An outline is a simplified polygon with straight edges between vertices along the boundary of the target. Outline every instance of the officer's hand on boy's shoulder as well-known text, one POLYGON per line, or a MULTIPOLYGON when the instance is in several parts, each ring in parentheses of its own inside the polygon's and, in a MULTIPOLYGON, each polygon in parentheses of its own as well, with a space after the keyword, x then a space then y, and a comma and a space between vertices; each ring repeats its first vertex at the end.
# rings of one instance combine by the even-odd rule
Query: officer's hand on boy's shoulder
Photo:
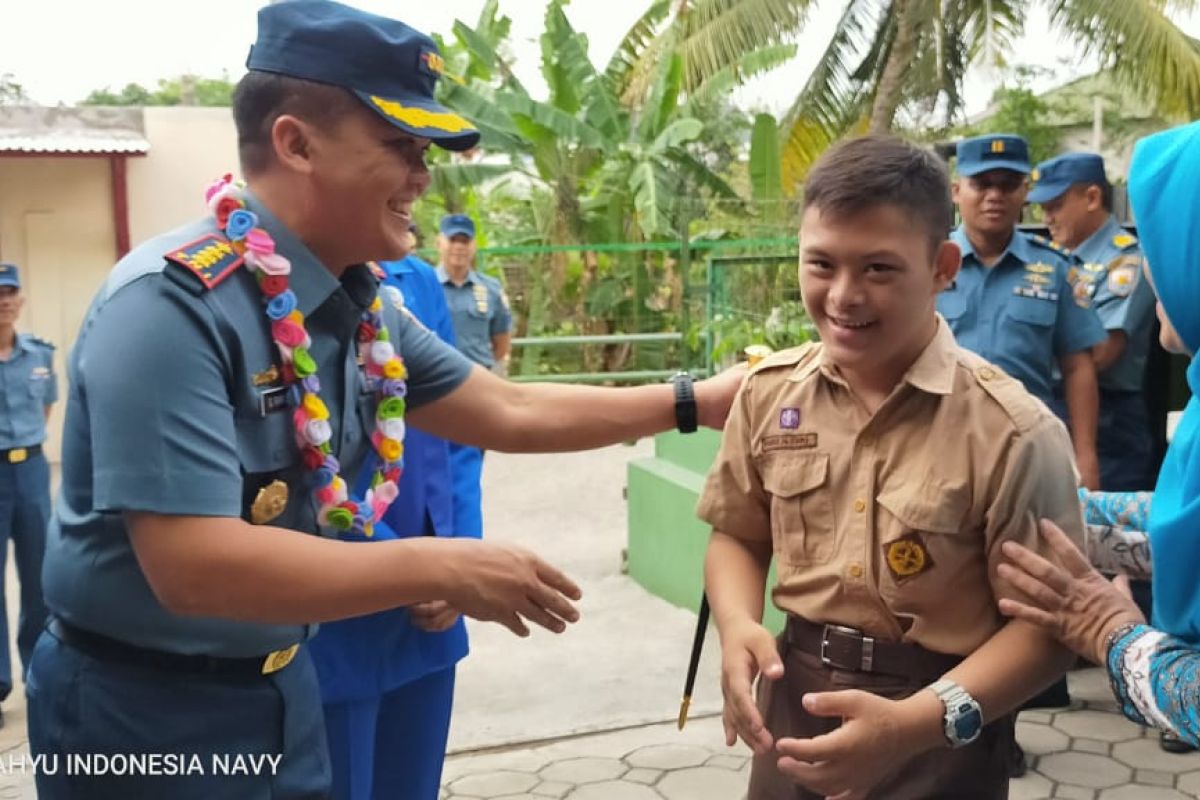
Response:
POLYGON ((805 711, 815 716, 842 719, 842 725, 830 733, 806 739, 782 738, 775 745, 781 756, 777 764, 782 773, 812 791, 841 800, 861 800, 876 786, 913 757, 941 743, 939 708, 941 701, 929 692, 920 692, 902 701, 891 700, 860 690, 808 693, 802 700, 805 711))
POLYGON ((700 425, 716 429, 723 429, 734 398, 748 371, 747 363, 742 362, 695 384, 695 392, 697 403, 697 418, 700 425))
POLYGON ((500 623, 521 637, 530 635, 527 620, 556 633, 562 633, 568 624, 578 621, 579 613, 571 602, 581 599, 581 589, 564 574, 531 552, 515 546, 492 543, 474 539, 447 539, 443 546, 456 549, 451 568, 455 573, 449 584, 453 589, 448 603, 467 616, 484 621, 500 623))
POLYGON ((439 633, 448 630, 455 625, 461 615, 459 611, 445 601, 435 600, 415 604, 408 609, 411 621, 415 627, 426 632, 439 633))
POLYGON ((721 632, 722 654, 722 674, 721 681, 724 700, 722 716, 727 745, 732 746, 739 737, 757 754, 767 754, 771 749, 774 740, 766 727, 754 699, 753 688, 754 679, 761 672, 767 680, 777 680, 783 677, 784 668, 778 653, 775 637, 762 625, 748 619, 743 623, 724 627, 721 632))

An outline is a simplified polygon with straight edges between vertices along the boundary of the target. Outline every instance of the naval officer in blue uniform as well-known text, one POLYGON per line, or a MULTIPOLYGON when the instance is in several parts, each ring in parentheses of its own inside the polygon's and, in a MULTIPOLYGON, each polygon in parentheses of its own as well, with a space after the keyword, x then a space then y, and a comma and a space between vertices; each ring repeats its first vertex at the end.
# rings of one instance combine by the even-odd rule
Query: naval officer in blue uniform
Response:
MULTIPOLYGON (((343 800, 424 800, 437 797, 449 729, 457 664, 468 652, 467 631, 460 614, 443 601, 432 601, 323 625, 309 645, 320 683, 332 768, 334 796, 343 800)), ((448 443, 443 439, 415 429, 408 431, 405 444, 405 468, 399 486, 399 495, 373 537, 378 540, 416 536, 456 537, 452 482, 448 443)), ((434 268, 414 254, 415 239, 411 231, 404 245, 409 254, 400 260, 381 262, 385 300, 410 313, 450 346, 455 342, 449 311, 434 268)))
POLYGON ((1099 478, 1095 439, 1098 396, 1091 348, 1106 338, 1088 297, 1075 296, 1067 277, 1071 266, 1068 255, 1048 241, 1017 230, 1026 194, 1030 168, 1026 141, 1019 136, 1000 134, 962 140, 957 147, 957 179, 951 187, 963 221, 951 236, 963 253, 962 267, 955 282, 938 296, 937 307, 962 346, 981 355, 1022 382, 1027 390, 1048 404, 1052 402, 1053 368, 1060 367, 1066 400, 1071 412, 1070 428, 1077 464, 1085 485, 1096 489, 1099 478))
POLYGON ((693 394, 661 385, 609 390, 509 384, 473 364, 379 296, 379 282, 366 262, 399 256, 415 200, 429 187, 425 148, 469 149, 479 139, 474 127, 433 99, 443 65, 434 41, 403 24, 327 0, 292 0, 259 10, 259 34, 232 103, 244 184, 228 176, 196 191, 205 217, 139 245, 114 267, 89 308, 69 360, 70 387, 63 441, 63 488, 48 533, 44 577, 50 620, 33 653, 27 685, 30 749, 61 764, 73 755, 108 756, 127 767, 100 775, 85 768, 42 772, 36 777, 41 800, 132 798, 295 800, 328 797, 332 786, 319 690, 306 642, 320 623, 440 599, 466 616, 500 623, 524 637, 533 623, 559 633, 577 618, 578 587, 555 568, 523 549, 460 538, 413 537, 365 545, 351 539, 367 537, 394 499, 406 423, 482 447, 527 452, 595 447, 663 430, 675 419, 721 426, 742 376, 734 371, 695 384, 693 394), (254 766, 246 772, 220 768, 231 756, 254 766), (370 493, 358 493, 361 471, 372 472, 370 493))
POLYGON ((5 563, 10 539, 13 544, 16 571, 21 590, 16 642, 22 668, 27 669, 33 647, 44 625, 46 616, 41 579, 46 530, 50 514, 50 470, 42 449, 51 408, 58 398, 58 384, 53 361, 54 345, 29 334, 16 331, 16 325, 24 300, 17 266, 0 262, 0 701, 8 696, 14 683, 9 643, 7 610, 3 599, 5 563))
POLYGON ((1140 491, 1154 488, 1153 438, 1143 390, 1154 319, 1154 293, 1142 273, 1142 254, 1136 237, 1122 228, 1112 213, 1112 188, 1106 175, 1102 156, 1092 153, 1067 153, 1037 165, 1028 201, 1041 204, 1053 241, 1071 251, 1072 264, 1067 276, 1076 295, 1089 297, 1108 335, 1094 350, 1100 397, 1097 443, 1102 491, 1140 491))

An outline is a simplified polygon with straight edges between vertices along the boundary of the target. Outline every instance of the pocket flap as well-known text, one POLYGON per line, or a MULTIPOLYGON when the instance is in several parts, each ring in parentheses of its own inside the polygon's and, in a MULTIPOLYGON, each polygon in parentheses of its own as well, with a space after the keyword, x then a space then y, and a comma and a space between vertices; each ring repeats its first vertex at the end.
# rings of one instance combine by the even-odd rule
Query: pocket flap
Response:
POLYGON ((1009 313, 1012 318, 1019 321, 1041 326, 1049 326, 1054 323, 1058 305, 1052 300, 1027 297, 1014 297, 1009 306, 1009 313))
POLYGON ((878 503, 909 529, 944 534, 955 534, 963 531, 970 504, 965 485, 956 487, 933 483, 928 483, 918 486, 910 484, 893 488, 885 488, 876 498, 878 503))
POLYGON ((780 497, 792 497, 825 485, 828 475, 828 453, 808 453, 782 452, 767 455, 763 460, 761 470, 764 489, 771 494, 780 497))

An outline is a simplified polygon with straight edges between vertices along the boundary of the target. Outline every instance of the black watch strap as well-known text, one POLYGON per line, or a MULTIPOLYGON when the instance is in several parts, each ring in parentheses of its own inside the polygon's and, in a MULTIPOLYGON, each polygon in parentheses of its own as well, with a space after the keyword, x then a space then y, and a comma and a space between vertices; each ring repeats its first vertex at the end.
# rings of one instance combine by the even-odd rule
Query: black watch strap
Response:
POLYGON ((673 376, 672 381, 674 388, 676 426, 679 432, 686 434, 695 432, 697 428, 697 407, 694 390, 693 379, 689 373, 683 371, 673 376))

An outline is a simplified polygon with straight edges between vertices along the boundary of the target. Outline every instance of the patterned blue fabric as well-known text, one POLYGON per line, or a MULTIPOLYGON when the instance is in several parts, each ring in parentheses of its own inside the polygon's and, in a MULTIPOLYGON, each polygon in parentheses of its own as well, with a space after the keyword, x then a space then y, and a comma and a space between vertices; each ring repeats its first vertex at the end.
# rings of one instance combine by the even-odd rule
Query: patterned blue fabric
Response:
POLYGON ((1136 681, 1150 688, 1158 712, 1166 718, 1174 732, 1182 739, 1194 745, 1200 745, 1200 653, 1180 639, 1168 636, 1160 641, 1151 655, 1148 670, 1132 674, 1125 663, 1128 650, 1143 637, 1154 632, 1149 626, 1138 625, 1119 637, 1108 653, 1107 664, 1114 694, 1125 716, 1140 724, 1154 727, 1154 723, 1133 699, 1132 689, 1136 681))
POLYGON ((1089 524, 1112 526, 1141 531, 1147 530, 1153 493, 1147 492, 1093 492, 1081 487, 1079 491, 1080 500, 1084 510, 1085 521, 1089 524))

